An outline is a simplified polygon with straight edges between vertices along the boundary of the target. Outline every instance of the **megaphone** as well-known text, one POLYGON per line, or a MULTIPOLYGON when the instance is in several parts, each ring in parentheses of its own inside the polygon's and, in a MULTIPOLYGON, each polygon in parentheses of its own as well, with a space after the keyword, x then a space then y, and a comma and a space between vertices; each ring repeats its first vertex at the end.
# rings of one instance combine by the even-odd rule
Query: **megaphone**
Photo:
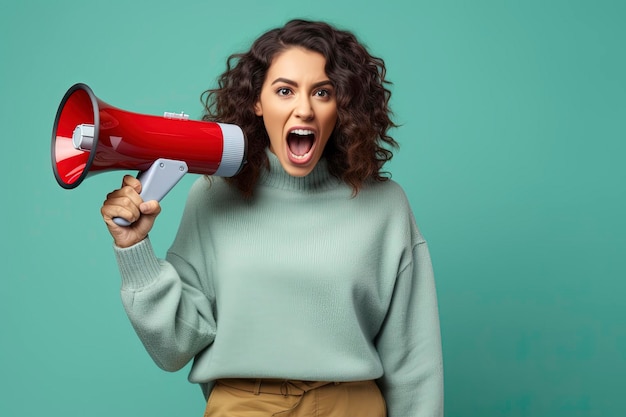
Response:
MULTIPOLYGON (((229 177, 236 175, 245 164, 247 144, 245 136, 239 126, 231 124, 190 120, 184 113, 166 113, 162 116, 145 115, 122 110, 99 100, 87 85, 79 83, 72 86, 65 94, 59 106, 53 127, 51 150, 53 172, 58 184, 65 189, 74 189, 90 175, 112 170, 139 170, 138 177, 142 184, 141 196, 145 200, 161 200, 187 172, 199 174, 229 177)), ((115 222, 121 225, 129 225, 127 221, 117 218, 115 222)))

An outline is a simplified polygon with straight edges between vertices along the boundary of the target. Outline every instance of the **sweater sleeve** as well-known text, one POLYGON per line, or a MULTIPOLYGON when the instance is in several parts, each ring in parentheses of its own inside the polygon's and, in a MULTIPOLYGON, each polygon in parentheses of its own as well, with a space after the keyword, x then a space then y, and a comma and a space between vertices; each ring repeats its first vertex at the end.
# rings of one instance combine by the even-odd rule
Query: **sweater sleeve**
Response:
POLYGON ((115 247, 115 252, 122 278, 121 296, 124 308, 137 334, 148 352, 158 366, 167 371, 175 371, 181 369, 200 351, 213 342, 216 326, 211 306, 201 288, 198 277, 193 274, 193 269, 178 265, 176 269, 167 261, 158 259, 148 238, 132 247, 123 249, 115 247), (185 280, 180 278, 184 272, 185 280))
POLYGON ((386 400, 389 417, 443 417, 443 371, 441 341, 436 290, 430 256, 426 242, 422 240, 413 246, 411 262, 398 273, 391 304, 381 331, 377 339, 377 348, 383 364, 384 374, 378 382, 386 400))

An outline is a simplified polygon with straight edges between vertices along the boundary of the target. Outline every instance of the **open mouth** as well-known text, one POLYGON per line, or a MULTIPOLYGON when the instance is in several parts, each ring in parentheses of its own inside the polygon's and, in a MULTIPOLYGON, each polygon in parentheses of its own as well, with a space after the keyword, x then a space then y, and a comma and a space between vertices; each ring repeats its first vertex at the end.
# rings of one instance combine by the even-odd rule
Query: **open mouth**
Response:
POLYGON ((291 159, 295 162, 304 162, 308 161, 315 143, 315 135, 313 131, 306 129, 294 129, 287 134, 287 143, 291 159))

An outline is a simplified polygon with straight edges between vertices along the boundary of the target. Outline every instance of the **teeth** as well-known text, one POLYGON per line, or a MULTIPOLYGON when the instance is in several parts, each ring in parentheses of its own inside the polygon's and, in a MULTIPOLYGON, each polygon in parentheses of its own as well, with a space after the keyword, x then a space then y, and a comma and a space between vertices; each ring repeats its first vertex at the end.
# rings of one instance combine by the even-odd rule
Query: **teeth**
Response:
POLYGON ((314 133, 313 131, 305 129, 296 129, 292 131, 291 132, 291 133, 299 135, 313 135, 314 133))

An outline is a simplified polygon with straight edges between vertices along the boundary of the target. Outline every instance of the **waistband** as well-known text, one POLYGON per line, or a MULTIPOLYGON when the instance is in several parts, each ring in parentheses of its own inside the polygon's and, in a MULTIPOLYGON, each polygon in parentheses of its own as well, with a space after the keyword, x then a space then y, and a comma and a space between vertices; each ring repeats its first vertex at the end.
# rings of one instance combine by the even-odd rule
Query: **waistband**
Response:
POLYGON ((267 394, 273 394, 287 396, 301 396, 307 392, 331 384, 338 385, 342 382, 322 381, 309 381, 293 380, 271 379, 253 379, 237 378, 235 379, 218 379, 216 383, 240 390, 249 392, 257 395, 262 393, 267 394))

